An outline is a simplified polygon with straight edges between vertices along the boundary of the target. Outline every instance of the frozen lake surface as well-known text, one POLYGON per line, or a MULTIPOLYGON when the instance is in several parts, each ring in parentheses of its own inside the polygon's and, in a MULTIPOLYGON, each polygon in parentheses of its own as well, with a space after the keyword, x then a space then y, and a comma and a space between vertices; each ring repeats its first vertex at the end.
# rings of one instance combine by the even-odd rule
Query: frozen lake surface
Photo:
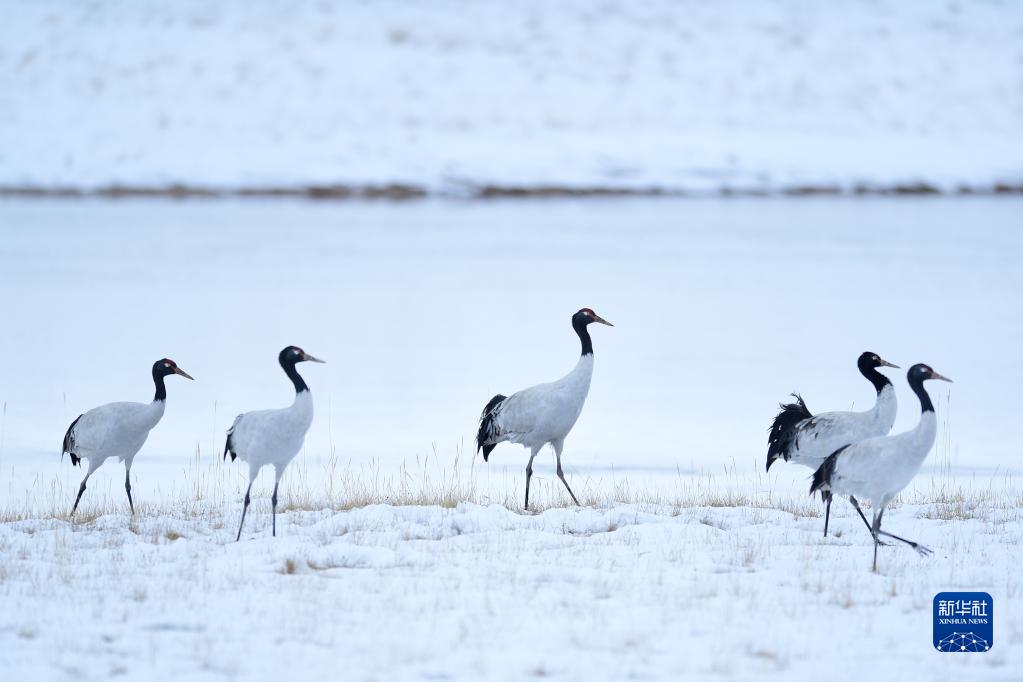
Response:
MULTIPOLYGON (((617 326, 595 330, 596 367, 588 403, 566 446, 565 464, 576 486, 593 487, 613 479, 763 471, 766 430, 779 402, 798 389, 814 411, 870 407, 874 393, 855 368, 856 355, 868 348, 903 366, 926 361, 957 383, 932 387, 940 420, 939 442, 927 465, 987 479, 1014 473, 1019 468, 1018 409, 1012 397, 1023 379, 1023 324, 1018 303, 1023 292, 1021 200, 976 199, 768 200, 663 200, 358 203, 248 202, 1 202, 0 295, 4 308, 0 374, 0 503, 9 504, 33 490, 76 487, 81 475, 58 456, 68 422, 87 408, 109 401, 151 399, 150 364, 168 355, 198 380, 169 379, 167 413, 134 463, 139 491, 175 488, 187 466, 217 467, 225 431, 237 412, 289 404, 293 391, 275 361, 279 349, 293 342, 329 363, 302 368, 315 397, 317 413, 301 460, 314 481, 332 454, 342 467, 374 467, 388 474, 428 456, 441 468, 472 465, 471 444, 479 412, 489 397, 559 377, 574 365, 579 349, 568 318, 579 307, 590 306, 617 326)), ((504 444, 476 472, 482 477, 507 473, 519 486, 526 451, 504 444)), ((920 411, 901 371, 891 370, 902 407, 894 430, 910 429, 920 411)), ((809 470, 780 466, 771 471, 772 486, 801 491, 809 470)), ((121 495, 122 468, 108 464, 93 481, 121 495)), ((543 454, 540 475, 549 476, 552 456, 543 454)))

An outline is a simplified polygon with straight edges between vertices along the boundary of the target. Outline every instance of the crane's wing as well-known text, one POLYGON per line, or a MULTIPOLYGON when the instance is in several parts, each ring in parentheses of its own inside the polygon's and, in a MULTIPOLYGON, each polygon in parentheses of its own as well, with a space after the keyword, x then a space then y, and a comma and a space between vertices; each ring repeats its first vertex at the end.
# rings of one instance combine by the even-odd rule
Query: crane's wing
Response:
POLYGON ((118 439, 122 426, 132 421, 138 411, 144 407, 141 403, 109 403, 93 408, 75 420, 64 439, 65 452, 72 452, 65 447, 72 446, 77 457, 87 457, 98 453, 118 439))
POLYGON ((282 426, 282 419, 286 419, 288 414, 288 408, 251 411, 237 416, 228 432, 225 447, 224 456, 230 453, 233 461, 236 456, 246 460, 254 446, 260 442, 276 436, 282 426))
POLYGON ((509 397, 500 405, 500 409, 495 418, 500 434, 512 442, 518 442, 521 437, 535 429, 539 420, 551 409, 554 397, 550 384, 542 384, 518 392, 509 397))
POLYGON ((868 486, 870 482, 885 476, 886 470, 889 466, 888 458, 884 455, 886 437, 875 437, 855 443, 844 449, 838 456, 836 460, 832 477, 835 487, 841 490, 855 490, 862 489, 868 486))
POLYGON ((798 437, 801 446, 808 441, 831 440, 845 430, 842 413, 823 413, 806 420, 797 427, 799 432, 798 437))
POLYGON ((831 412, 820 414, 797 425, 794 446, 789 454, 791 459, 810 466, 816 466, 840 447, 862 441, 877 435, 869 429, 861 414, 852 412, 831 412))

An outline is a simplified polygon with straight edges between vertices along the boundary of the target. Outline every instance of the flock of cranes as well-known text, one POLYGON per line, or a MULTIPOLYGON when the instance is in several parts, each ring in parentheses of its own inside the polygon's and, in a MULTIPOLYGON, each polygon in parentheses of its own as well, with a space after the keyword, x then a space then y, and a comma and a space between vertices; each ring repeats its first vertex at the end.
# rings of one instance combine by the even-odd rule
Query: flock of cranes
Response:
MULTIPOLYGON (((873 571, 877 565, 877 549, 883 537, 906 543, 923 556, 931 551, 922 545, 880 529, 885 508, 914 477, 934 444, 936 429, 935 409, 922 383, 928 380, 952 381, 923 364, 912 365, 907 374, 909 384, 921 403, 921 416, 917 427, 904 433, 889 436, 898 410, 892 381, 877 370, 882 367, 899 368, 873 352, 864 352, 857 360, 859 371, 874 386, 877 396, 874 406, 865 412, 829 412, 813 415, 800 395, 794 394, 796 403, 783 404, 770 429, 768 439, 767 470, 779 459, 807 466, 814 471, 810 494, 820 492, 825 505, 824 536, 828 534, 832 496, 846 496, 872 535, 874 546, 873 571), (856 498, 870 500, 873 519, 868 521, 856 498)), ((551 444, 556 457, 558 475, 575 504, 580 504, 564 476, 561 459, 565 440, 581 413, 588 393, 594 366, 593 344, 588 329, 592 323, 614 326, 587 307, 571 316, 572 327, 581 342, 581 355, 574 369, 559 380, 526 388, 508 396, 497 394, 487 403, 480 417, 476 443, 486 462, 499 442, 517 443, 531 450, 527 465, 524 507, 528 509, 533 460, 544 445, 551 444)), ((249 479, 236 540, 240 540, 253 482, 264 465, 274 466, 275 481, 272 496, 272 533, 275 537, 278 486, 287 466, 300 450, 313 418, 312 394, 296 367, 301 362, 324 363, 294 345, 281 350, 277 360, 295 388, 294 402, 286 408, 254 411, 238 415, 228 431, 223 455, 249 463, 249 479)), ((172 375, 193 378, 166 357, 153 364, 154 398, 150 403, 115 402, 95 408, 73 420, 64 438, 63 453, 68 453, 74 466, 87 459, 89 465, 70 513, 74 516, 89 479, 105 460, 115 457, 125 463, 125 489, 134 514, 129 473, 135 457, 164 413, 167 394, 164 378, 172 375)))
POLYGON ((873 408, 865 412, 831 412, 813 416, 800 396, 796 395, 796 403, 783 405, 769 432, 767 470, 779 458, 799 463, 814 469, 810 493, 820 492, 826 505, 824 534, 827 535, 831 501, 834 494, 847 495, 850 502, 871 533, 875 545, 872 570, 876 571, 878 546, 882 535, 907 544, 923 556, 932 553, 925 546, 881 530, 881 518, 886 507, 910 482, 919 470, 934 444, 937 424, 933 405, 923 385, 924 381, 934 379, 952 382, 924 364, 915 364, 907 373, 908 382, 921 403, 921 415, 918 425, 912 430, 892 436, 888 435, 894 423, 897 408, 894 390, 889 379, 877 371, 877 367, 898 367, 867 351, 858 358, 860 372, 876 387, 877 399, 873 408), (859 505, 856 495, 872 502, 873 522, 868 522, 859 505))

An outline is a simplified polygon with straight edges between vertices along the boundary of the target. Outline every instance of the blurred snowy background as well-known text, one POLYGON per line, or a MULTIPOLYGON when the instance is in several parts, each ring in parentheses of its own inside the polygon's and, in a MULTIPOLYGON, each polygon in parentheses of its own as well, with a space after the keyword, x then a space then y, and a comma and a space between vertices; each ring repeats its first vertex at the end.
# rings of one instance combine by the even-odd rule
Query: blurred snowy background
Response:
POLYGON ((878 0, 713 2, 537 0, 511 2, 0 0, 0 668, 10 680, 334 679, 341 660, 348 680, 727 679, 953 679, 1018 681, 1023 665, 1020 565, 1023 560, 1019 386, 1023 384, 1023 2, 878 0), (936 447, 885 523, 936 550, 925 559, 902 547, 883 547, 879 574, 868 573, 870 540, 844 500, 836 502, 826 540, 804 467, 780 464, 764 475, 767 428, 781 399, 798 389, 813 410, 867 409, 875 393, 854 367, 864 349, 904 366, 891 371, 900 403, 896 432, 920 419, 904 368, 923 360, 956 382, 931 387, 940 422, 936 447), (586 305, 617 325, 593 330, 596 364, 589 400, 565 447, 565 473, 587 508, 566 507, 548 451, 538 457, 531 498, 558 508, 518 514, 526 451, 502 444, 486 464, 471 452, 479 412, 489 398, 563 375, 580 352, 568 318, 586 305), (225 432, 238 412, 289 404, 294 392, 275 361, 286 344, 298 344, 329 363, 302 368, 317 408, 303 451, 284 476, 276 539, 270 536, 269 471, 257 484, 242 543, 233 543, 248 468, 221 459, 225 432), (128 516, 122 467, 110 461, 93 476, 75 522, 64 519, 83 474, 58 453, 65 428, 80 412, 109 401, 150 399, 152 361, 168 355, 197 380, 169 379, 167 412, 132 466, 137 516, 128 516), (930 639, 932 595, 946 589, 985 589, 998 601, 995 648, 975 657, 935 654, 930 639), (302 196, 383 200, 305 201, 302 196))
POLYGON ((942 190, 1020 190, 1023 179, 1023 11, 1013 1, 937 2, 865 0, 837 4, 790 0, 747 2, 522 1, 513 3, 356 1, 234 2, 127 0, 80 1, 7 1, 0 32, 0 187, 90 189, 119 185, 137 188, 274 189, 315 185, 350 188, 399 184, 412 191, 471 193, 546 188, 700 191, 942 190))

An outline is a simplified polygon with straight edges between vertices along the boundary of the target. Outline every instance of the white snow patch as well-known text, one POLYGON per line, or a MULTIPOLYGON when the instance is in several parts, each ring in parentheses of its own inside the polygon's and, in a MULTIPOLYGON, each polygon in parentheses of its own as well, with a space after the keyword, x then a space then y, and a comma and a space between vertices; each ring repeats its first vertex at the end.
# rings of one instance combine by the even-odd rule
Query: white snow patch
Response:
POLYGON ((278 516, 278 538, 270 538, 268 508, 252 508, 241 543, 232 542, 239 512, 207 511, 202 518, 177 515, 108 515, 82 525, 43 519, 0 524, 0 647, 6 679, 98 679, 113 675, 174 680, 332 678, 341 667, 351 679, 497 679, 680 679, 804 679, 826 669, 832 679, 942 678, 1011 679, 1023 664, 1023 649, 1012 644, 1023 627, 1018 567, 1023 558, 1023 520, 1017 507, 983 506, 972 519, 935 520, 932 505, 898 507, 885 518, 889 529, 932 546, 936 555, 926 559, 901 546, 881 548, 878 574, 870 574, 871 539, 847 505, 836 504, 830 539, 821 538, 821 521, 774 509, 624 505, 606 509, 570 508, 523 516, 498 506, 460 505, 456 508, 371 506, 346 512, 287 512, 278 516), (937 656, 930 645, 931 601, 937 590, 983 589, 995 596, 995 646, 983 656, 937 656))

